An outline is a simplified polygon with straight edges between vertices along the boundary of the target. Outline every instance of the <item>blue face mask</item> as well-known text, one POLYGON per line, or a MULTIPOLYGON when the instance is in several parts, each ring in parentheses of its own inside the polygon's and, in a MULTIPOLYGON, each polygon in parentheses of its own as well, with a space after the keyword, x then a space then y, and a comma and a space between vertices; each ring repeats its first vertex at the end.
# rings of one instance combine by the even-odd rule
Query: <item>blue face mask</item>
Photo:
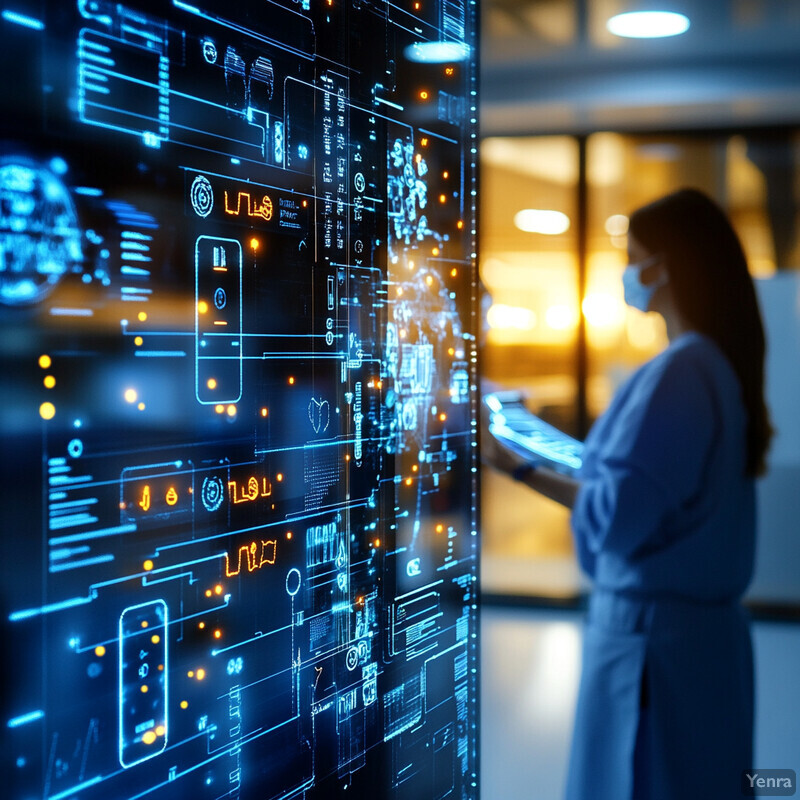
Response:
POLYGON ((647 286, 641 282, 641 271, 659 262, 661 256, 655 255, 639 262, 629 264, 624 271, 622 278, 625 302, 630 306, 644 312, 648 311, 651 300, 657 289, 666 284, 668 280, 665 273, 661 279, 647 286))

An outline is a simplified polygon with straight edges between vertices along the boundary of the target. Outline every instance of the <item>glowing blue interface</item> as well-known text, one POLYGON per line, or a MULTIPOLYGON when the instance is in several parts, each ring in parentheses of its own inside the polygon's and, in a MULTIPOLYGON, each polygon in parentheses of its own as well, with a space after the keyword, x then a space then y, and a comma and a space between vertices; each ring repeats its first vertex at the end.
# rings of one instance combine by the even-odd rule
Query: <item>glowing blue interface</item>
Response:
POLYGON ((0 0, 0 417, 3 431, 2 576, 0 588, 3 796, 17 799, 204 798, 477 798, 477 466, 475 201, 476 145, 475 0, 178 0, 111 2, 104 0, 0 0))

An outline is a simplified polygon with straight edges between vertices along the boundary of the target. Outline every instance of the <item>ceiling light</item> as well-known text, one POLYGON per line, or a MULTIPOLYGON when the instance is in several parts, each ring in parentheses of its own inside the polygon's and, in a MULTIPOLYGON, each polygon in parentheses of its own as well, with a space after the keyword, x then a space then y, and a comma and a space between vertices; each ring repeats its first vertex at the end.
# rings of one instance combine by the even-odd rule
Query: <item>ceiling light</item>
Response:
POLYGON ((659 38, 679 35, 687 31, 690 26, 690 20, 684 15, 676 12, 656 11, 624 12, 609 19, 606 24, 607 29, 614 35, 629 38, 659 38))
POLYGON ((514 216, 514 223, 517 228, 525 232, 536 233, 548 235, 559 235, 564 233, 570 228, 570 221, 568 216, 561 212, 553 210, 523 209, 514 216))
POLYGON ((453 42, 436 41, 415 43, 406 47, 404 52, 407 59, 414 62, 423 63, 439 63, 456 62, 466 60, 470 54, 470 48, 465 42, 453 42))

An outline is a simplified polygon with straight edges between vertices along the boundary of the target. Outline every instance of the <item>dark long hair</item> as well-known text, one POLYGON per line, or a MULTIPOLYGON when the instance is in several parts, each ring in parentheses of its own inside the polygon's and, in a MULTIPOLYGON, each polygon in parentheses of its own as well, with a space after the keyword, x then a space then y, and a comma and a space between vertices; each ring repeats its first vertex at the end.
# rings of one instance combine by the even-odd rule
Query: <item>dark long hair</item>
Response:
POLYGON ((748 418, 747 441, 747 473, 756 477, 765 471, 765 459, 772 433, 768 412, 764 399, 764 370, 765 338, 754 286, 739 239, 721 208, 705 194, 695 189, 682 189, 637 210, 631 215, 629 231, 635 239, 651 253, 664 255, 671 291, 678 310, 690 327, 714 340, 732 365, 741 385, 742 395, 748 418))

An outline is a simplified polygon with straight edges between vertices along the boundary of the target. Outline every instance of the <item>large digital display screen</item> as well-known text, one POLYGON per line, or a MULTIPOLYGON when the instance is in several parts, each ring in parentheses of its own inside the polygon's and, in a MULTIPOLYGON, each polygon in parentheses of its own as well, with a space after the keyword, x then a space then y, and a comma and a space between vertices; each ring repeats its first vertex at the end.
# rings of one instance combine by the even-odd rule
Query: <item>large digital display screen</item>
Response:
POLYGON ((474 0, 206 0, 146 2, 2 0, 0 11, 0 418, 3 432, 2 577, 0 588, 3 796, 18 799, 201 798, 477 798, 477 630, 476 53, 474 0))

